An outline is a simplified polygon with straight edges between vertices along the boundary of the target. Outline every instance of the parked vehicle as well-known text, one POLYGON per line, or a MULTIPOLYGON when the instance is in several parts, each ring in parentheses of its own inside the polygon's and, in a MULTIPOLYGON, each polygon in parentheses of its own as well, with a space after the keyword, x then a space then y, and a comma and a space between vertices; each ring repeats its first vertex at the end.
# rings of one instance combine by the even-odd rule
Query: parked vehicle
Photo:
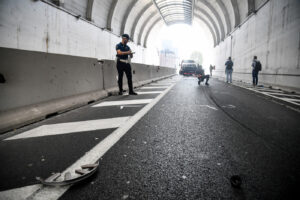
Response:
POLYGON ((179 72, 180 75, 188 76, 192 76, 195 75, 197 69, 197 65, 195 61, 191 60, 183 60, 181 63, 181 68, 179 72))

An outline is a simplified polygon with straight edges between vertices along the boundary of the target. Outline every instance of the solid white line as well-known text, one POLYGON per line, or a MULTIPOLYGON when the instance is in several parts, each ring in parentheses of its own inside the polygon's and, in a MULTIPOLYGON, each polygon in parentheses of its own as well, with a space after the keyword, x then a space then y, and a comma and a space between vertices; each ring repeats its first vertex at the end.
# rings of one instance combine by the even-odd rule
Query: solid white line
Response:
MULTIPOLYGON (((121 137, 125 135, 127 131, 137 123, 145 114, 167 94, 175 84, 171 85, 171 86, 158 96, 150 103, 143 108, 137 113, 133 116, 122 126, 117 129, 108 136, 94 147, 82 157, 73 164, 62 173, 62 178, 66 172, 71 172, 75 177, 74 170, 80 168, 80 166, 89 163, 94 163, 104 155, 113 145, 119 141, 121 137)), ((31 195, 29 199, 35 200, 39 199, 45 200, 43 199, 52 200, 56 200, 68 190, 70 186, 63 187, 43 187, 31 195)))
POLYGON ((162 91, 148 91, 144 92, 136 92, 139 94, 158 94, 164 92, 162 91))
POLYGON ((55 135, 71 133, 89 131, 98 130, 103 129, 116 128, 120 126, 126 122, 129 118, 130 117, 119 117, 117 118, 104 119, 74 122, 62 123, 56 124, 44 125, 30 130, 14 136, 6 139, 4 140, 11 140, 28 138, 37 137, 47 136, 51 135, 55 135))
POLYGON ((117 101, 105 101, 100 103, 93 106, 91 107, 96 107, 111 106, 128 105, 145 104, 149 103, 154 99, 139 99, 137 100, 133 100, 117 101))

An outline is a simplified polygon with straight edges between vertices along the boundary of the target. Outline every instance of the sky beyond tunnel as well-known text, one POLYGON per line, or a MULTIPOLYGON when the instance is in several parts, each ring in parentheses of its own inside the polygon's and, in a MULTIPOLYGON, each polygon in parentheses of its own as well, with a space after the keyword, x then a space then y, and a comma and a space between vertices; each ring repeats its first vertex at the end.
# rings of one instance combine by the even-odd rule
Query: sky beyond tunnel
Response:
POLYGON ((177 50, 180 60, 185 59, 189 59, 192 52, 197 51, 201 52, 203 56, 203 65, 206 69, 212 61, 212 55, 213 45, 209 35, 207 35, 199 23, 194 23, 192 26, 184 24, 177 24, 169 26, 163 26, 161 30, 158 33, 155 41, 151 45, 158 50, 162 50, 167 47, 165 44, 167 40, 167 43, 172 45, 167 45, 168 50, 176 51, 177 50))

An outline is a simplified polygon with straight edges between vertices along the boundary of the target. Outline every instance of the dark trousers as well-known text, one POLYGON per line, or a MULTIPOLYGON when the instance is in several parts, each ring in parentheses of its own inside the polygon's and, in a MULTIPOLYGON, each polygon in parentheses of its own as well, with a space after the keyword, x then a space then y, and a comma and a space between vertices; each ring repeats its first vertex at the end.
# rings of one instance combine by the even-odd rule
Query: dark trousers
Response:
POLYGON ((253 81, 253 85, 257 85, 258 83, 258 71, 254 70, 252 72, 253 81))
POLYGON ((125 72, 127 79, 128 84, 129 92, 133 92, 132 77, 131 69, 131 65, 130 64, 118 61, 117 62, 118 77, 118 81, 119 91, 122 92, 123 90, 123 76, 124 72, 125 72))
POLYGON ((198 79, 200 82, 204 81, 205 78, 206 80, 206 82, 207 84, 210 76, 208 75, 202 75, 200 79, 199 77, 198 79))

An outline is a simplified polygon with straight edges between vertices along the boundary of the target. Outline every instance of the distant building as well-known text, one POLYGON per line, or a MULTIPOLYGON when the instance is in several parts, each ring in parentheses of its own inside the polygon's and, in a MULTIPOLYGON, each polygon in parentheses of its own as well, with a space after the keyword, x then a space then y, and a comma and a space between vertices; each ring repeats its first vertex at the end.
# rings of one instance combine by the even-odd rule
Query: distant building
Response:
POLYGON ((164 66, 172 68, 176 68, 176 66, 177 66, 179 62, 179 58, 178 57, 174 52, 167 49, 163 50, 162 49, 159 53, 160 61, 160 66, 164 66))

